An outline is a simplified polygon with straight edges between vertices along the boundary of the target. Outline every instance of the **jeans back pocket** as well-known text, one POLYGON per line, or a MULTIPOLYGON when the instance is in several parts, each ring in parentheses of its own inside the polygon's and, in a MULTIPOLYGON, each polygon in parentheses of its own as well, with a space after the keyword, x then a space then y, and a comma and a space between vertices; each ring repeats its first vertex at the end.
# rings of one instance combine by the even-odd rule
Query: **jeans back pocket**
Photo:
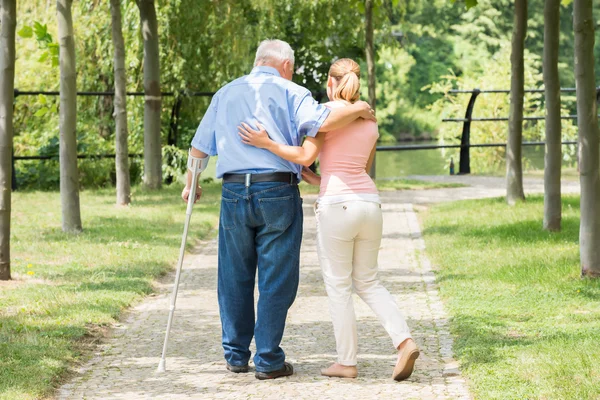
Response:
POLYGON ((231 230, 236 228, 237 224, 237 216, 236 212, 238 200, 234 199, 222 198, 221 206, 221 210, 220 223, 224 230, 231 230))
POLYGON ((264 221, 268 228, 278 231, 286 231, 293 221, 296 210, 296 205, 294 200, 294 196, 284 196, 286 197, 268 198, 263 198, 259 199, 259 205, 264 221))

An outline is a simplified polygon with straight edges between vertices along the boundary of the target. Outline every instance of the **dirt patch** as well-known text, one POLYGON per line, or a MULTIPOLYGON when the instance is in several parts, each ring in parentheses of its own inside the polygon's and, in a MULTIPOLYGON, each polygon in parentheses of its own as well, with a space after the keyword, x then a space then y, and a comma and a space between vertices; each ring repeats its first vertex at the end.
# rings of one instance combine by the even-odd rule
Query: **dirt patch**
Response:
POLYGON ((0 281, 0 290, 17 288, 28 285, 37 284, 52 285, 56 285, 57 283, 42 279, 25 276, 18 274, 12 274, 12 279, 8 281, 0 281))

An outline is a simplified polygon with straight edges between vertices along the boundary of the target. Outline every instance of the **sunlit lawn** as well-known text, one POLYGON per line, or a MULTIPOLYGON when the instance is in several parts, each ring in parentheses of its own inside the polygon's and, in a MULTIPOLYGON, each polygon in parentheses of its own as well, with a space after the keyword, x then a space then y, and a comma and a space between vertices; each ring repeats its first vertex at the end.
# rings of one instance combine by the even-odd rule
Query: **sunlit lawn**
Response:
POLYGON ((423 181, 411 179, 394 179, 390 180, 376 180, 377 188, 381 191, 408 190, 423 190, 427 189, 450 188, 457 188, 466 186, 460 183, 455 183, 433 182, 423 181))
MULTIPOLYGON (((134 189, 132 207, 115 207, 113 190, 85 191, 81 194, 82 218, 85 232, 75 236, 62 233, 60 201, 58 192, 35 192, 15 193, 13 199, 12 243, 12 268, 15 282, 0 283, 0 398, 6 400, 37 398, 47 395, 70 363, 78 359, 86 342, 93 341, 95 332, 115 321, 122 309, 151 292, 153 280, 166 272, 176 263, 185 215, 185 203, 179 198, 180 186, 152 193, 134 189)), ((203 185, 205 192, 204 201, 195 207, 188 243, 212 235, 218 216, 219 185, 203 185)))
POLYGON ((452 332, 456 337, 455 350, 471 388, 478 399, 600 399, 600 282, 580 278, 578 251, 579 198, 569 196, 563 200, 563 232, 547 233, 542 230, 543 198, 531 197, 524 203, 512 208, 505 205, 503 199, 460 202, 435 206, 424 214, 424 232, 428 255, 439 270, 437 274, 442 294, 452 316, 452 332))

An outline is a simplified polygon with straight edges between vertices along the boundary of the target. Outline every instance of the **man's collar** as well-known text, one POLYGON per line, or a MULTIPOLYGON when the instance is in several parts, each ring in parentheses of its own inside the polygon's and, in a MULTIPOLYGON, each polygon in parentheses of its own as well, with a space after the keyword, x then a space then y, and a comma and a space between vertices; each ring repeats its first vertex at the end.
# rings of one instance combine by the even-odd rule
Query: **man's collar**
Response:
POLYGON ((280 77, 281 77, 280 73, 275 68, 268 66, 256 66, 252 69, 251 74, 264 73, 274 75, 280 77))

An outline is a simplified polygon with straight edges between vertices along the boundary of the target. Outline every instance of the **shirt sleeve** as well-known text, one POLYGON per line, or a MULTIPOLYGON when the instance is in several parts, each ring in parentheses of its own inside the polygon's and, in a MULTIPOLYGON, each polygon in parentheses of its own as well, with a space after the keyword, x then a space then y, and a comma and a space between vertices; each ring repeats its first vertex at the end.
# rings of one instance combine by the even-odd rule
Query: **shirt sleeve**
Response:
POLYGON ((208 108, 202 119, 192 140, 191 146, 211 156, 215 156, 217 154, 216 147, 216 137, 215 132, 218 103, 218 96, 214 95, 208 108))
POLYGON ((330 113, 329 109, 323 105, 316 102, 309 92, 300 98, 295 113, 296 124, 299 137, 307 136, 311 137, 315 137, 324 122, 330 113))

